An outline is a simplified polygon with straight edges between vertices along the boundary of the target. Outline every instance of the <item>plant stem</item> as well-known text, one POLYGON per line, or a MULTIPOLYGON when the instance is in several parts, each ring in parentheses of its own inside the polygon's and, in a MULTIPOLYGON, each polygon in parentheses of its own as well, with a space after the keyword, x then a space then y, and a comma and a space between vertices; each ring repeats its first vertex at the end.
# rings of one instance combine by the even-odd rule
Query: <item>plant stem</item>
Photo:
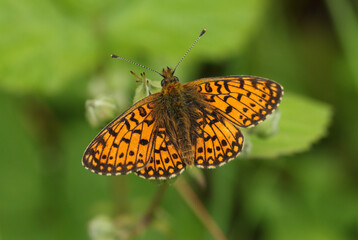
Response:
POLYGON ((174 184, 174 185, 179 193, 182 197, 187 203, 208 230, 213 237, 217 240, 227 240, 226 236, 224 234, 213 219, 212 218, 199 199, 195 193, 188 184, 183 177, 180 177, 174 184))
POLYGON ((126 178, 118 177, 114 177, 113 180, 113 196, 115 204, 115 208, 114 211, 115 215, 119 215, 129 213, 130 211, 130 202, 128 194, 128 185, 127 180, 126 178))

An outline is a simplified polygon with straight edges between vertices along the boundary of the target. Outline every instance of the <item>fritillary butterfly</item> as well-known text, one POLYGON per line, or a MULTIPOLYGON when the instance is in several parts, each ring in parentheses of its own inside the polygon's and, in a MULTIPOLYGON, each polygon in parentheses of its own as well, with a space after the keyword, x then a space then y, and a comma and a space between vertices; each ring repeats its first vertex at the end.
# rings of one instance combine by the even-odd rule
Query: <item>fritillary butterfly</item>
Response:
MULTIPOLYGON (((202 168, 216 168, 235 158, 242 151, 244 139, 239 127, 247 128, 254 126, 261 122, 277 108, 283 94, 283 89, 281 85, 271 80, 259 77, 249 76, 232 76, 205 78, 182 84, 174 74, 176 68, 185 56, 185 55, 173 70, 168 67, 159 74, 163 77, 161 91, 150 95, 138 102, 106 126, 94 139, 87 148, 83 157, 83 164, 87 169, 102 175, 120 175, 134 172, 141 177, 148 179, 169 179, 182 173, 187 166, 196 166, 202 168)), ((192 46, 205 33, 205 29, 192 46)), ((111 57, 120 58, 114 55, 111 57)))

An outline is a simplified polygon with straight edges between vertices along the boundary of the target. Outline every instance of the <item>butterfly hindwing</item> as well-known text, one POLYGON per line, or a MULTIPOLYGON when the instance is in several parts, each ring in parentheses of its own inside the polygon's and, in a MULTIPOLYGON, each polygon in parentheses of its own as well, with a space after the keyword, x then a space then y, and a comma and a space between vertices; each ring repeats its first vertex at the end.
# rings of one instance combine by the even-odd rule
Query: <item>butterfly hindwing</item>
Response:
POLYGON ((140 101, 106 126, 94 139, 87 148, 84 154, 82 162, 85 167, 96 173, 106 175, 129 174, 127 173, 135 172, 143 168, 148 164, 148 160, 151 153, 153 143, 155 124, 155 118, 153 115, 153 110, 156 98, 156 94, 154 94, 140 101))
POLYGON ((223 115, 232 122, 241 127, 250 127, 255 125, 262 121, 276 109, 280 102, 283 92, 283 90, 281 86, 275 82, 264 78, 249 76, 229 76, 227 77, 203 78, 186 84, 184 85, 192 86, 196 86, 198 93, 200 93, 208 104, 215 108, 217 112, 223 115))
POLYGON ((182 160, 180 152, 174 145, 172 141, 166 132, 165 128, 159 128, 155 131, 154 146, 148 166, 135 173, 139 176, 148 179, 168 179, 176 176, 182 172, 185 168, 185 164, 182 160))
POLYGON ((217 113, 213 110, 203 108, 198 110, 202 113, 202 118, 198 120, 199 125, 198 134, 195 142, 194 163, 197 167, 208 168, 215 168, 224 164, 235 157, 241 152, 243 144, 243 136, 240 130, 235 125, 220 114, 217 113))

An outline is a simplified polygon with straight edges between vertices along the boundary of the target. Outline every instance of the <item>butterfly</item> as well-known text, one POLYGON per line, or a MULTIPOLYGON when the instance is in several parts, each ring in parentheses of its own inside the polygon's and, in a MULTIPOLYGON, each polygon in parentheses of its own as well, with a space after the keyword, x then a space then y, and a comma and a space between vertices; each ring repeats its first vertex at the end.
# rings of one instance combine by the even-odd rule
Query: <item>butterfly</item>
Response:
MULTIPOLYGON (((174 75, 176 68, 190 50, 205 32, 204 29, 201 34, 174 69, 168 67, 163 69, 162 73, 157 72, 163 77, 161 84, 162 88, 160 92, 152 94, 139 101, 107 125, 94 139, 85 150, 82 162, 84 167, 100 175, 122 175, 134 173, 143 178, 163 180, 177 176, 189 166, 195 166, 201 168, 216 168, 235 158, 243 149, 244 137, 240 129, 254 126, 261 122, 277 108, 283 95, 283 87, 274 81, 264 78, 252 76, 232 76, 204 78, 183 84, 180 83, 178 78, 174 75)), ((111 56, 115 58, 121 58, 115 55, 111 56)))

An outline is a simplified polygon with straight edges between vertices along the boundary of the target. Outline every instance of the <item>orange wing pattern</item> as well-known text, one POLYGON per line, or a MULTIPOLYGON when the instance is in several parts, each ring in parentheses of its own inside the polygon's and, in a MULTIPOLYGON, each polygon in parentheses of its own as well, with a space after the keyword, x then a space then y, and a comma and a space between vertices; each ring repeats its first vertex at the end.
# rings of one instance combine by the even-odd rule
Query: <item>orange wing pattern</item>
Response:
POLYGON ((262 121, 276 109, 280 102, 283 92, 283 90, 281 86, 275 82, 264 78, 249 76, 230 76, 226 77, 205 78, 190 82, 184 85, 191 86, 197 86, 198 92, 204 96, 204 100, 212 106, 216 111, 224 116, 232 122, 241 127, 250 127, 255 125, 262 121))
POLYGON ((138 171, 147 165, 153 148, 153 143, 155 124, 155 120, 153 114, 153 109, 157 98, 157 94, 153 94, 140 101, 106 126, 94 139, 87 148, 84 154, 82 162, 86 168, 96 173, 106 175, 111 175, 126 174, 138 171))
POLYGON ((198 136, 196 140, 194 155, 194 163, 197 167, 208 168, 215 168, 224 164, 237 156, 242 149, 243 143, 243 136, 240 130, 235 125, 225 118, 218 114, 213 110, 203 108, 199 110, 202 114, 203 118, 198 121, 200 128, 198 136))
POLYGON ((164 128, 160 128, 155 132, 154 145, 154 149, 149 164, 144 168, 135 173, 139 176, 148 179, 168 179, 176 176, 183 172, 186 166, 182 160, 180 151, 176 149, 176 148, 168 136, 164 128))
MULTIPOLYGON (((214 168, 220 166, 234 158, 241 152, 244 139, 239 127, 251 127, 262 121, 278 107, 284 90, 280 85, 270 80, 258 77, 246 76, 228 76, 230 77, 205 78, 184 84, 183 92, 189 96, 196 96, 191 99, 191 108, 185 111, 191 112, 191 127, 182 131, 190 131, 195 166, 205 168, 214 168)), ((174 177, 183 172, 186 167, 182 154, 183 149, 179 149, 173 136, 168 135, 168 129, 163 128, 155 118, 168 118, 165 112, 157 111, 162 104, 171 104, 170 100, 162 100, 157 93, 149 96, 140 101, 106 126, 87 147, 83 157, 83 165, 88 169, 98 174, 109 175, 126 174, 134 172, 141 177, 148 179, 166 179, 174 177)), ((164 91, 164 94, 172 94, 181 88, 172 86, 171 91, 164 91)))

